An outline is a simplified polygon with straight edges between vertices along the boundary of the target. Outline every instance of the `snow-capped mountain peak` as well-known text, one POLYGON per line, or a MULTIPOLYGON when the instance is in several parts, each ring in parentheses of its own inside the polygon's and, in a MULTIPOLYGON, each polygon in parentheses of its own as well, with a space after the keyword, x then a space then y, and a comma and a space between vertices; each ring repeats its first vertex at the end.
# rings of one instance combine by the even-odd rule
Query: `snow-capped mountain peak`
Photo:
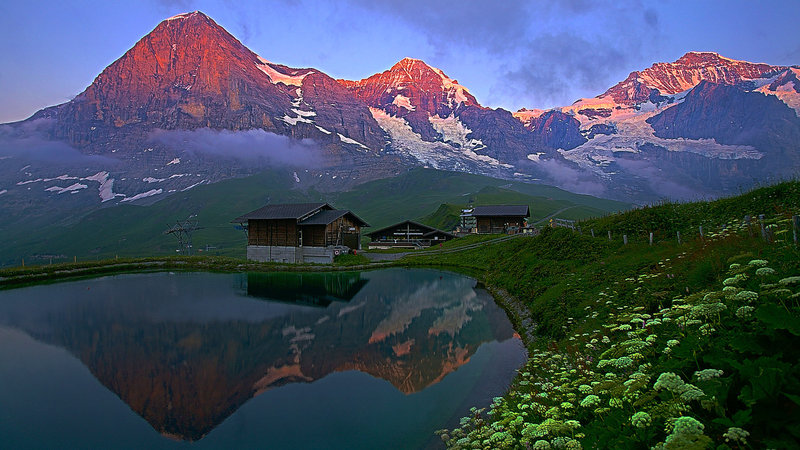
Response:
POLYGON ((732 85, 750 79, 756 79, 786 69, 782 66, 774 66, 762 63, 753 63, 726 58, 714 52, 699 52, 693 51, 687 53, 673 63, 656 63, 644 70, 632 72, 626 79, 611 88, 598 97, 610 96, 617 104, 628 106, 645 102, 654 97, 676 94, 691 89, 702 81, 732 85))
POLYGON ((455 109, 471 106, 481 106, 467 88, 459 84, 457 80, 450 78, 440 69, 431 66, 419 59, 405 58, 395 64, 388 70, 358 81, 338 80, 358 97, 372 107, 386 110, 389 114, 402 116, 412 111, 424 111, 431 115, 447 118, 455 109))

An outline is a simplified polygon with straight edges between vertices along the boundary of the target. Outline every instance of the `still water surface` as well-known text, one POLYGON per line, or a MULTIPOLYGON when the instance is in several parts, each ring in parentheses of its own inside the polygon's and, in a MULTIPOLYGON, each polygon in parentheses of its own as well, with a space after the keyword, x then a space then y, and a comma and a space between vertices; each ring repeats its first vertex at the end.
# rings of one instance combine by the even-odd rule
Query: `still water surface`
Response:
POLYGON ((525 351, 503 312, 487 292, 474 288, 475 280, 455 274, 429 270, 391 269, 361 273, 305 274, 246 274, 158 273, 125 275, 0 291, 0 433, 4 448, 420 448, 438 445, 434 430, 455 425, 471 406, 485 405, 502 393, 525 358, 525 351))

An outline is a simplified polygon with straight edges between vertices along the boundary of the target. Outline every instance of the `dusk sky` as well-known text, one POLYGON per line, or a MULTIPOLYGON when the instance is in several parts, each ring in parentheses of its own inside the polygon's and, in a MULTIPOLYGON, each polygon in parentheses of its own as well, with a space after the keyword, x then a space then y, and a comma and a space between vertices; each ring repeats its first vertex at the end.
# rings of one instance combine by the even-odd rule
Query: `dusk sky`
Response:
POLYGON ((780 65, 800 65, 799 1, 637 1, 563 0, 540 1, 346 0, 339 1, 297 0, 251 1, 244 0, 110 1, 33 1, 0 3, 0 105, 0 123, 24 119, 43 107, 63 103, 83 91, 102 70, 128 50, 162 20, 180 12, 202 10, 263 58, 293 67, 315 67, 336 78, 359 79, 387 69, 405 56, 423 59, 467 87, 483 105, 513 110, 567 105, 579 98, 596 96, 634 70, 644 69, 655 62, 672 62, 690 50, 715 51, 729 58, 780 65))

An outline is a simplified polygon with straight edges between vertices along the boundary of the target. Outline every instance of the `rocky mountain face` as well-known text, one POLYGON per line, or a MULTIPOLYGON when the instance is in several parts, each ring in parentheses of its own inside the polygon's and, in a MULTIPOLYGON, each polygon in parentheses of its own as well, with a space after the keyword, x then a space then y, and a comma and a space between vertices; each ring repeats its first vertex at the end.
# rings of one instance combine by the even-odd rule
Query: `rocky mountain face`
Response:
POLYGON ((559 152, 568 160, 580 165, 582 171, 591 171, 601 178, 607 192, 614 190, 630 198, 653 199, 660 197, 691 198, 723 194, 752 184, 795 175, 799 167, 797 131, 800 100, 795 82, 799 68, 735 61, 710 52, 691 52, 672 63, 658 63, 643 71, 631 73, 628 78, 597 97, 577 100, 574 104, 549 111, 520 110, 514 115, 530 127, 549 112, 556 111, 568 115, 579 122, 579 131, 586 141, 574 146, 567 140, 562 141, 559 152))
POLYGON ((796 173, 798 166, 797 114, 800 109, 800 68, 731 60, 712 52, 690 52, 672 63, 659 63, 634 73, 599 96, 549 110, 523 109, 514 113, 482 106, 469 90, 443 72, 417 59, 405 58, 387 70, 357 81, 335 80, 316 68, 297 69, 272 63, 255 54, 203 13, 186 13, 165 20, 104 71, 72 101, 40 111, 26 121, 0 126, 0 152, 11 160, 0 168, 0 193, 11 209, 25 210, 32 196, 44 200, 99 203, 148 202, 164 195, 277 166, 285 168, 301 188, 344 189, 362 181, 390 176, 417 165, 558 185, 569 190, 636 202, 725 194, 729 189, 796 173), (42 157, 25 157, 35 153, 75 154, 71 170, 42 157), (28 153, 3 150, 36 147, 28 153))
POLYGON ((516 167, 521 164, 528 167, 521 176, 543 176, 544 172, 529 164, 527 156, 533 150, 540 150, 545 159, 550 158, 562 159, 551 144, 557 141, 561 129, 540 128, 533 134, 506 110, 482 107, 468 90, 441 70, 430 66, 418 59, 405 58, 386 71, 358 81, 338 80, 349 90, 372 108, 373 115, 391 137, 391 150, 407 156, 413 161, 437 168, 461 170, 512 177, 516 167))
POLYGON ((113 133, 129 131, 133 133, 154 130, 191 130, 201 128, 236 130, 259 129, 300 139, 311 138, 324 144, 344 142, 338 136, 357 141, 365 148, 376 152, 384 146, 385 136, 364 105, 354 98, 333 79, 316 69, 294 69, 267 61, 251 51, 206 15, 196 11, 165 20, 127 52, 103 71, 87 89, 70 102, 38 112, 33 118, 52 118, 56 120, 54 136, 80 148, 103 153, 113 133))
POLYGON ((294 69, 262 59, 202 12, 180 14, 164 21, 106 69, 85 90, 69 102, 44 109, 25 121, 0 127, 1 147, 25 147, 33 137, 37 146, 32 153, 57 144, 65 148, 54 165, 17 155, 0 173, 9 203, 23 209, 32 195, 63 202, 64 192, 90 203, 141 202, 235 176, 249 175, 266 167, 283 166, 301 184, 322 186, 392 175, 399 170, 400 160, 380 154, 388 139, 366 105, 335 80, 317 69, 294 69), (63 164, 68 155, 78 163, 63 164))
POLYGON ((625 80, 607 90, 601 97, 608 96, 621 105, 635 105, 663 96, 677 94, 692 88, 702 81, 719 84, 734 85, 746 80, 764 78, 787 68, 786 67, 732 60, 711 52, 689 52, 673 63, 656 63, 644 70, 632 72, 625 80))
POLYGON ((468 106, 481 106, 468 90, 446 75, 440 70, 431 67, 421 60, 410 58, 404 58, 388 70, 359 81, 338 80, 339 82, 352 92, 355 96, 371 107, 379 108, 393 116, 405 119, 414 131, 420 134, 423 140, 435 141, 440 135, 427 119, 432 116, 447 117, 468 106))

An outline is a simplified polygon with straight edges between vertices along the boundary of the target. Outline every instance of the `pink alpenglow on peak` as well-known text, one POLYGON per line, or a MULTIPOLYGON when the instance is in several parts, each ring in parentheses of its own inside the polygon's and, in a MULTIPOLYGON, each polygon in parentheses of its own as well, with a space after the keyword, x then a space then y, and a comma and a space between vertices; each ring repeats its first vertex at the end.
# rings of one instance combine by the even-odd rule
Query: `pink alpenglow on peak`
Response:
POLYGON ((442 70, 430 66, 420 59, 404 58, 394 65, 388 70, 357 81, 337 80, 357 97, 372 107, 384 109, 391 115, 401 116, 413 111, 423 111, 432 116, 447 117, 457 109, 470 106, 481 106, 468 89, 458 83, 458 81, 447 76, 442 70), (398 100, 398 96, 404 97, 398 100))

